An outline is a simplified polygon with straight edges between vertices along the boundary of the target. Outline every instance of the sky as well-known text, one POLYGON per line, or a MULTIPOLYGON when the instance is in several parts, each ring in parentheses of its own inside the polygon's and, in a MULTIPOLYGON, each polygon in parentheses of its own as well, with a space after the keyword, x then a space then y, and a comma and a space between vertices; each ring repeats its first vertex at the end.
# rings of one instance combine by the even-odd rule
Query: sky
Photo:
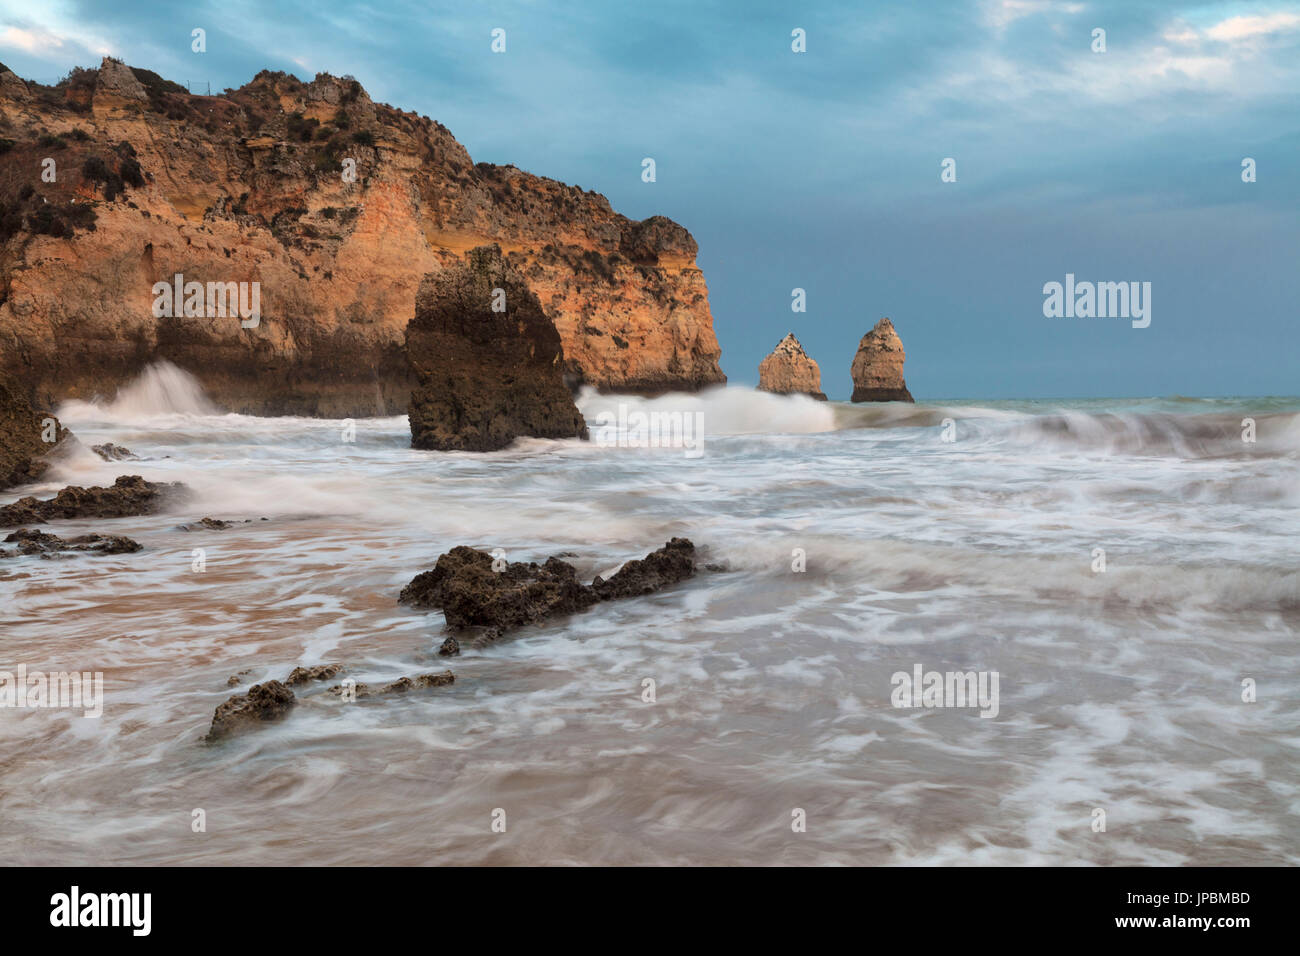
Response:
POLYGON ((478 161, 506 164, 603 193, 630 218, 666 215, 687 227, 698 241, 725 372, 733 383, 757 384, 757 363, 791 330, 821 367, 824 392, 847 400, 856 343, 883 315, 892 318, 907 351, 906 380, 917 399, 1281 395, 1300 394, 1300 3, 1044 2, 1037 0, 876 3, 865 0, 654 0, 462 0, 458 2, 42 0, 0 0, 0 60, 21 76, 49 83, 108 54, 201 90, 242 86, 261 69, 356 76, 374 99, 440 120, 478 161), (1075 282, 1151 282, 1150 325, 1137 329, 1125 318, 1046 317, 1044 285, 1075 282), (206 52, 191 50, 194 28, 206 30, 206 52), (806 312, 791 309, 795 288, 805 289, 806 312), (641 179, 645 157, 655 159, 655 182, 641 179), (505 52, 492 52, 494 29, 505 30, 505 52), (1254 160, 1255 182, 1242 181, 1246 158, 1254 160), (955 182, 942 179, 946 159, 954 160, 955 182), (795 52, 794 30, 803 30, 805 51, 795 52))

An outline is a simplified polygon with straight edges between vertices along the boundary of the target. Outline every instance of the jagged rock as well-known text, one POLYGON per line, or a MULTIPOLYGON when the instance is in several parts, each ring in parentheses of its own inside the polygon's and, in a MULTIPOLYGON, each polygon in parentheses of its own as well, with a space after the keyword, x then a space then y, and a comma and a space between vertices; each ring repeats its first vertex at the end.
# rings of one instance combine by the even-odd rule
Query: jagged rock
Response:
POLYGON ((110 57, 103 57, 96 80, 95 95, 97 101, 102 101, 102 97, 114 97, 129 101, 146 101, 148 97, 145 88, 131 69, 121 61, 110 57))
POLYGON ((851 402, 914 401, 906 386, 903 371, 905 355, 902 344, 889 318, 882 318, 871 331, 862 338, 852 363, 851 372, 854 387, 851 402))
POLYGON ((45 459, 70 433, 53 416, 35 411, 17 385, 6 376, 0 373, 0 491, 13 486, 38 480, 46 469, 45 459), (47 437, 54 437, 54 442, 43 441, 47 437))
POLYGON ((808 356, 793 333, 789 333, 759 365, 759 390, 780 394, 805 394, 822 401, 828 400, 821 390, 820 371, 818 364, 808 356))
POLYGON ((0 65, 0 98, 10 99, 18 103, 24 103, 30 100, 31 95, 24 81, 6 68, 0 65))
POLYGON ((521 276, 506 263, 498 246, 472 249, 464 262, 427 275, 419 287, 415 316, 406 331, 406 350, 416 381, 408 411, 413 447, 422 449, 484 451, 499 450, 521 436, 552 438, 587 437, 586 424, 564 382, 560 336, 521 276), (492 308, 504 299, 504 312, 492 308))
POLYGON ((141 545, 133 540, 123 536, 90 534, 64 539, 54 535, 34 530, 20 529, 3 538, 4 543, 16 543, 19 547, 13 552, 0 551, 0 557, 38 554, 47 555, 65 551, 82 551, 109 554, 131 553, 141 550, 141 545))
POLYGON ((330 664, 318 665, 308 667, 296 667, 284 681, 286 686, 296 686, 314 681, 325 680, 335 677, 342 669, 342 664, 334 663, 330 664))
POLYGON ((447 636, 440 646, 438 652, 439 656, 459 656, 460 652, 460 644, 454 636, 447 636))
POLYGON ((257 724, 282 718, 297 703, 293 693, 281 683, 275 680, 251 686, 247 694, 233 696, 217 707, 206 739, 212 741, 257 724))
MULTIPOLYGON (((357 683, 351 688, 356 698, 360 698, 392 693, 404 693, 411 690, 450 685, 455 681, 452 671, 445 671, 441 673, 420 675, 414 678, 406 677, 382 686, 374 686, 363 683, 357 683)), ((337 685, 329 689, 330 693, 343 696, 346 690, 343 685, 337 685)))
MULTIPOLYGON (((108 61, 54 89, 0 74, 0 111, 13 162, 37 161, 42 135, 63 137, 75 151, 59 162, 59 178, 28 197, 0 261, 0 370, 12 373, 38 405, 110 394, 157 360, 169 360, 195 375, 210 398, 223 410, 263 415, 316 415, 341 418, 405 413, 414 381, 401 347, 420 280, 478 246, 499 242, 542 303, 560 336, 567 376, 605 390, 678 391, 725 382, 696 243, 684 228, 659 216, 638 222, 616 213, 602 195, 509 167, 475 162, 446 128, 434 121, 371 100, 357 81, 320 74, 308 84, 286 73, 263 71, 240 89, 199 97, 160 76, 108 61), (231 317, 153 316, 153 286, 180 273, 188 283, 260 283, 261 322, 252 329, 231 317), (43 209, 58 229, 33 227, 43 209), (355 164, 355 181, 340 175, 347 160, 355 164)), ((29 176, 0 177, 0 200, 13 212, 29 176)))
POLYGON ((447 625, 454 628, 485 628, 491 630, 490 639, 510 629, 539 622, 551 616, 582 610, 604 600, 647 594, 692 576, 695 570, 695 547, 688 539, 674 538, 663 547, 641 559, 628 561, 606 581, 597 576, 589 587, 581 583, 573 566, 553 556, 544 563, 507 562, 502 570, 493 570, 494 559, 491 554, 461 545, 439 557, 434 569, 417 575, 400 593, 399 600, 417 607, 442 610, 447 625))
POLYGON ((622 565, 607 581, 597 576, 590 587, 602 601, 648 594, 692 576, 695 571, 695 546, 687 539, 675 537, 659 549, 649 554, 644 558, 631 560, 622 565))
POLYGON ((0 508, 0 528, 29 524, 40 524, 56 519, 93 517, 110 518, 153 514, 185 493, 185 486, 179 483, 154 483, 137 476, 121 476, 108 488, 97 486, 88 488, 69 486, 58 492, 54 498, 44 500, 29 496, 9 505, 0 508))
POLYGON ((118 461, 138 458, 135 454, 125 447, 110 442, 92 446, 92 451, 105 460, 110 461, 118 461))

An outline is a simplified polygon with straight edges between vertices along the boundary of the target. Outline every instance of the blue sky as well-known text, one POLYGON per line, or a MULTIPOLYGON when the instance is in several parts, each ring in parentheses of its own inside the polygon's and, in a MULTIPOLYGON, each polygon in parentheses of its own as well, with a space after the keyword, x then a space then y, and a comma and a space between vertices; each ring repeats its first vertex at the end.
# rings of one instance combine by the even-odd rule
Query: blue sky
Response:
POLYGON ((642 4, 604 0, 484 2, 99 2, 0 0, 0 60, 23 76, 48 82, 107 53, 179 81, 241 86, 262 68, 355 75, 374 98, 445 123, 477 161, 505 163, 604 193, 628 216, 669 215, 698 239, 725 370, 734 383, 756 383, 758 362, 791 330, 822 366, 823 388, 831 398, 847 398, 856 341, 883 315, 892 317, 907 349, 907 381, 917 398, 1300 394, 1300 3, 1042 2, 896 3, 663 0, 642 4), (1042 287, 1068 273, 1090 280, 1152 282, 1152 325, 1134 330, 1126 320, 1044 318, 1042 287), (190 51, 194 27, 207 30, 207 53, 190 51), (807 290, 807 313, 789 309, 794 287, 807 290), (491 53, 491 30, 506 29, 506 53, 491 53), (956 159, 957 182, 940 182, 941 161, 956 159), (641 160, 656 159, 657 182, 641 182, 641 160), (1241 182, 1242 158, 1256 160, 1257 182, 1241 182), (807 53, 790 50, 794 28, 806 30, 807 53), (1106 30, 1106 52, 1092 51, 1094 28, 1106 30))

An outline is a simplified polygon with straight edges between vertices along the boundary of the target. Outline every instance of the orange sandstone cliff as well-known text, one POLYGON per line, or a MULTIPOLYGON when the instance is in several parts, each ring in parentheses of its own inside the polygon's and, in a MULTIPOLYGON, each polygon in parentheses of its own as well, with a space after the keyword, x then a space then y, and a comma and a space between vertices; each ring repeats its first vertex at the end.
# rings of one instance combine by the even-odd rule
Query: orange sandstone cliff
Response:
POLYGON ((26 83, 0 65, 0 373, 9 373, 38 405, 110 394, 151 361, 166 358, 197 376, 215 402, 230 410, 258 414, 355 416, 405 413, 414 383, 402 346, 423 276, 461 263, 468 249, 495 243, 535 295, 560 336, 566 382, 627 391, 691 390, 725 381, 695 241, 685 229, 662 216, 636 222, 614 212, 604 196, 505 166, 475 163, 445 127, 424 117, 372 102, 356 80, 320 74, 312 83, 265 70, 245 86, 218 96, 196 96, 148 71, 106 58, 97 70, 77 70, 54 88, 26 83), (230 282, 258 292, 256 320, 240 319, 234 286, 230 282), (161 302, 155 284, 174 284, 179 274, 184 301, 161 302), (187 283, 199 283, 206 294, 191 298, 187 283))

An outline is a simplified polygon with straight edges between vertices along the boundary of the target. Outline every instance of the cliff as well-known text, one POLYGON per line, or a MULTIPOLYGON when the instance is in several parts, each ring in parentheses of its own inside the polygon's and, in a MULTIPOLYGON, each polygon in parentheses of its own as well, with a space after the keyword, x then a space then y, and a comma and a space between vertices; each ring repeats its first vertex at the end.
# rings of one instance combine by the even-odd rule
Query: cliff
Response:
POLYGON ((71 435, 52 415, 34 410, 22 390, 0 372, 0 491, 22 484, 38 480, 45 471, 47 457, 61 441, 71 435))
POLYGON ((724 381, 696 244, 686 230, 661 216, 635 222, 613 211, 605 197, 510 167, 478 164, 441 124, 370 100, 356 80, 319 74, 312 83, 265 70, 242 88, 217 96, 196 96, 152 73, 106 59, 97 70, 77 70, 54 88, 27 84, 0 67, 0 368, 22 381, 40 404, 111 393, 152 360, 166 359, 195 374, 221 407, 246 413, 354 416, 405 412, 413 380, 401 347, 421 279, 478 246, 497 243, 511 267, 525 278, 561 337, 568 380, 611 390, 693 389, 724 381), (180 297, 154 289, 160 283, 180 289, 180 297))
POLYGON ((822 401, 828 400, 821 390, 819 365, 806 353, 792 332, 788 334, 759 365, 759 390, 780 394, 805 394, 822 401))
POLYGON ((895 401, 914 402, 906 386, 903 371, 905 353, 900 339, 890 319, 883 318, 861 340, 851 366, 851 374, 854 386, 851 402, 895 401))

